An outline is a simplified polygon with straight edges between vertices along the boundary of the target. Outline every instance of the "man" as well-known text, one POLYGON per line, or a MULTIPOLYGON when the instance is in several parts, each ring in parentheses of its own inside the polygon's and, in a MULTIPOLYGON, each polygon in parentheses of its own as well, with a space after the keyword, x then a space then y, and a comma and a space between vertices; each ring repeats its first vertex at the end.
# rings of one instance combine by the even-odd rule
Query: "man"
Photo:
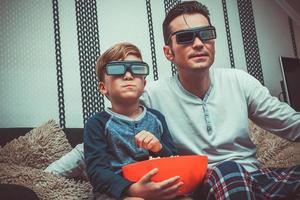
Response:
POLYGON ((207 174, 207 178, 201 188, 201 194, 195 198, 220 199, 243 199, 296 198, 297 192, 299 199, 300 187, 300 166, 286 169, 259 170, 260 164, 255 157, 256 150, 248 135, 248 117, 263 128, 281 137, 294 141, 300 141, 300 113, 296 112, 286 104, 271 96, 268 90, 264 87, 254 78, 241 70, 227 69, 216 69, 210 68, 214 61, 216 31, 210 21, 209 12, 205 6, 196 1, 188 1, 179 4, 169 11, 163 23, 163 29, 165 45, 163 49, 166 57, 177 66, 178 75, 167 79, 149 83, 142 99, 146 105, 162 112, 165 116, 172 135, 180 154, 208 154, 210 169, 207 174), (166 103, 165 99, 171 100, 166 103), (275 183, 276 179, 280 183, 275 183))

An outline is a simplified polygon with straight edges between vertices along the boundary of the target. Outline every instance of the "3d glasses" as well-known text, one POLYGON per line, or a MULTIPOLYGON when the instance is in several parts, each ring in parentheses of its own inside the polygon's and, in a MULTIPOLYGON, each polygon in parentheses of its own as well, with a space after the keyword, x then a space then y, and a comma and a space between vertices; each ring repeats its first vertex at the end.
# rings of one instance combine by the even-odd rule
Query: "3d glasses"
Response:
POLYGON ((197 37, 203 42, 207 41, 208 40, 215 39, 216 37, 216 32, 215 27, 211 26, 207 26, 205 27, 199 27, 183 30, 177 31, 171 34, 168 41, 170 41, 171 37, 174 35, 176 36, 176 40, 177 44, 189 44, 194 42, 195 38, 196 37, 197 37))
POLYGON ((113 61, 106 64, 105 68, 107 76, 108 75, 115 76, 119 76, 123 75, 128 71, 132 73, 130 74, 137 75, 148 75, 149 73, 149 67, 147 63, 140 61, 113 61))

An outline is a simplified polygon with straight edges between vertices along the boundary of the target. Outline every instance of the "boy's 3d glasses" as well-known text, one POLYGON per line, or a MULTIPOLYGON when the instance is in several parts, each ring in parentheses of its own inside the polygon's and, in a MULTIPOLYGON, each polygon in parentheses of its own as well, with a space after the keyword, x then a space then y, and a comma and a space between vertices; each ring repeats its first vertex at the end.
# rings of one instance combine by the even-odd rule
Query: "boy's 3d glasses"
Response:
POLYGON ((123 75, 128 71, 132 73, 130 74, 137 75, 148 75, 149 73, 149 67, 147 63, 140 61, 113 61, 106 64, 105 69, 107 75, 115 76, 119 76, 123 75))
POLYGON ((175 35, 177 44, 189 44, 194 42, 195 38, 196 37, 197 37, 203 42, 207 41, 208 40, 215 39, 216 37, 216 32, 215 27, 211 26, 207 26, 205 27, 199 27, 183 30, 177 31, 171 34, 168 41, 169 42, 172 36, 175 35))

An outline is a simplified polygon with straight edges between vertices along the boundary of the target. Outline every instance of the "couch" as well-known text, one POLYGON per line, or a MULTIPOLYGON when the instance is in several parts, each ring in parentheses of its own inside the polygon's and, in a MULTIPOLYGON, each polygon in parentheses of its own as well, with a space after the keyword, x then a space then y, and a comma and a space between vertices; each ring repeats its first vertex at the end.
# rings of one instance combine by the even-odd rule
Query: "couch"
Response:
POLYGON ((48 165, 57 160, 67 153, 71 151, 78 143, 82 143, 83 129, 79 128, 71 128, 61 129, 54 120, 50 120, 37 128, 0 128, 0 155, 0 183, 16 184, 28 187, 34 191, 35 191, 39 198, 46 200, 55 199, 59 200, 64 199, 68 200, 81 199, 89 199, 92 187, 87 180, 64 177, 43 171, 48 165))
MULTIPOLYGON (((50 120, 37 128, 0 128, 0 183, 11 183, 26 186, 36 192, 40 199, 50 200, 51 199, 90 199, 92 188, 87 179, 80 177, 65 177, 43 171, 47 166, 60 158, 64 155, 71 151, 73 147, 82 142, 83 129, 79 128, 71 128, 61 129, 54 120, 50 120)), ((261 162, 263 167, 286 167, 300 164, 300 143, 288 141, 271 134, 257 126, 249 120, 250 137, 257 147, 257 159, 261 162)))

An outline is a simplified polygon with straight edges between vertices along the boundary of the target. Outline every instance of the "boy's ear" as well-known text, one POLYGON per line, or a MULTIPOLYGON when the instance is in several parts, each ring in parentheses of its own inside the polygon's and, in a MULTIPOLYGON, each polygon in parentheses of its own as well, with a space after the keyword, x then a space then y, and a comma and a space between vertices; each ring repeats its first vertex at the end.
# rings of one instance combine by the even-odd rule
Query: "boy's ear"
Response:
POLYGON ((172 50, 170 46, 169 45, 165 45, 163 48, 164 53, 166 58, 170 61, 173 61, 174 57, 173 51, 172 50))
POLYGON ((100 81, 98 84, 98 88, 100 92, 104 95, 107 95, 108 91, 107 90, 104 82, 100 81))

